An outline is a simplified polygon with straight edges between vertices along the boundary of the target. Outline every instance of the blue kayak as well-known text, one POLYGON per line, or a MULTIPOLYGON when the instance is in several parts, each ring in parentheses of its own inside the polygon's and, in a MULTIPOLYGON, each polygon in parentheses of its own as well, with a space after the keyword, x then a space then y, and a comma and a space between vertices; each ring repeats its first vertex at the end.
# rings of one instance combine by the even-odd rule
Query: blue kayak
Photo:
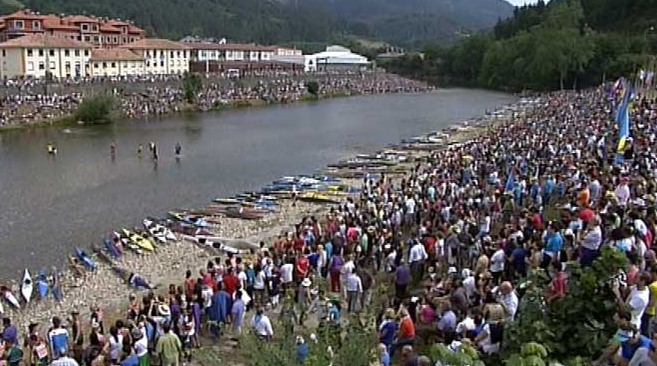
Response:
POLYGON ((120 254, 113 241, 109 236, 105 236, 103 239, 103 243, 109 254, 113 256, 114 258, 118 258, 120 254))
POLYGON ((37 286, 39 293, 39 297, 42 301, 47 295, 49 287, 45 270, 43 268, 39 270, 39 273, 37 277, 37 286))
POLYGON ((96 264, 86 252, 78 247, 75 248, 75 253, 82 263, 90 269, 93 270, 96 268, 96 264))

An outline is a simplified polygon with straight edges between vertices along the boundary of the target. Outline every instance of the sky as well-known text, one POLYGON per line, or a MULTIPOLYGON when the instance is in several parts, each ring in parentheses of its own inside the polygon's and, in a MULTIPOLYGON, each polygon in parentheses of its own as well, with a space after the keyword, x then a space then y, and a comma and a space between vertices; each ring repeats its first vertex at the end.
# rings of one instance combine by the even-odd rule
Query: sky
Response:
POLYGON ((532 4, 537 2, 537 0, 506 0, 509 2, 513 5, 518 6, 528 4, 532 4))

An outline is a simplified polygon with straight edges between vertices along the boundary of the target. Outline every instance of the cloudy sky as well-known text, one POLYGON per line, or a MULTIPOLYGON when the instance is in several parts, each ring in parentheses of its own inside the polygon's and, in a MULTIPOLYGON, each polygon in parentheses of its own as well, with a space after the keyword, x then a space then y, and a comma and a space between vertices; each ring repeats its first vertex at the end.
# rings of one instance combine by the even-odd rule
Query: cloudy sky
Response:
POLYGON ((509 2, 514 5, 518 6, 520 5, 529 4, 537 2, 537 0, 506 0, 509 2))

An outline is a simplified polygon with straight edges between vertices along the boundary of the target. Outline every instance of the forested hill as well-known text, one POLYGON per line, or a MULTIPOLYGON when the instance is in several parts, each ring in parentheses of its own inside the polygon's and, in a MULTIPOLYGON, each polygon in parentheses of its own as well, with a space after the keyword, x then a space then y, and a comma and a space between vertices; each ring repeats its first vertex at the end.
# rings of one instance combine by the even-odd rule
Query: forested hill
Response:
POLYGON ((187 35, 222 37, 239 41, 251 41, 263 43, 276 43, 296 41, 329 42, 345 35, 379 39, 397 45, 411 46, 431 42, 445 42, 474 31, 492 27, 498 19, 512 15, 513 7, 504 0, 131 0, 0 0, 0 12, 6 13, 22 6, 45 13, 82 13, 134 20, 139 25, 148 30, 150 35, 175 39, 187 35))
POLYGON ((484 32, 466 38, 460 43, 450 47, 435 45, 424 47, 426 57, 412 56, 396 60, 385 66, 397 72, 411 76, 434 79, 445 84, 463 84, 518 91, 523 90, 547 90, 598 85, 603 81, 636 73, 641 68, 657 68, 657 0, 552 0, 548 2, 540 1, 535 5, 516 8, 512 17, 495 25, 492 32, 484 32))

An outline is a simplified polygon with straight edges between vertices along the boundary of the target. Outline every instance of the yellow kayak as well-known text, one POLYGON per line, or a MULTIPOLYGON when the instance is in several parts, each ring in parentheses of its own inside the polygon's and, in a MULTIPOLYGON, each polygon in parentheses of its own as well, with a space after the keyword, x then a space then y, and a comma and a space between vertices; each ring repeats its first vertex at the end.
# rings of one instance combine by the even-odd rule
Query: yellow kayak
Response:
POLYGON ((123 229, 123 233, 136 245, 145 250, 152 251, 154 251, 154 247, 151 241, 148 240, 141 236, 126 229, 123 229))
POLYGON ((305 192, 298 197, 299 200, 310 202, 321 203, 327 203, 336 204, 340 202, 328 195, 312 192, 305 192))

